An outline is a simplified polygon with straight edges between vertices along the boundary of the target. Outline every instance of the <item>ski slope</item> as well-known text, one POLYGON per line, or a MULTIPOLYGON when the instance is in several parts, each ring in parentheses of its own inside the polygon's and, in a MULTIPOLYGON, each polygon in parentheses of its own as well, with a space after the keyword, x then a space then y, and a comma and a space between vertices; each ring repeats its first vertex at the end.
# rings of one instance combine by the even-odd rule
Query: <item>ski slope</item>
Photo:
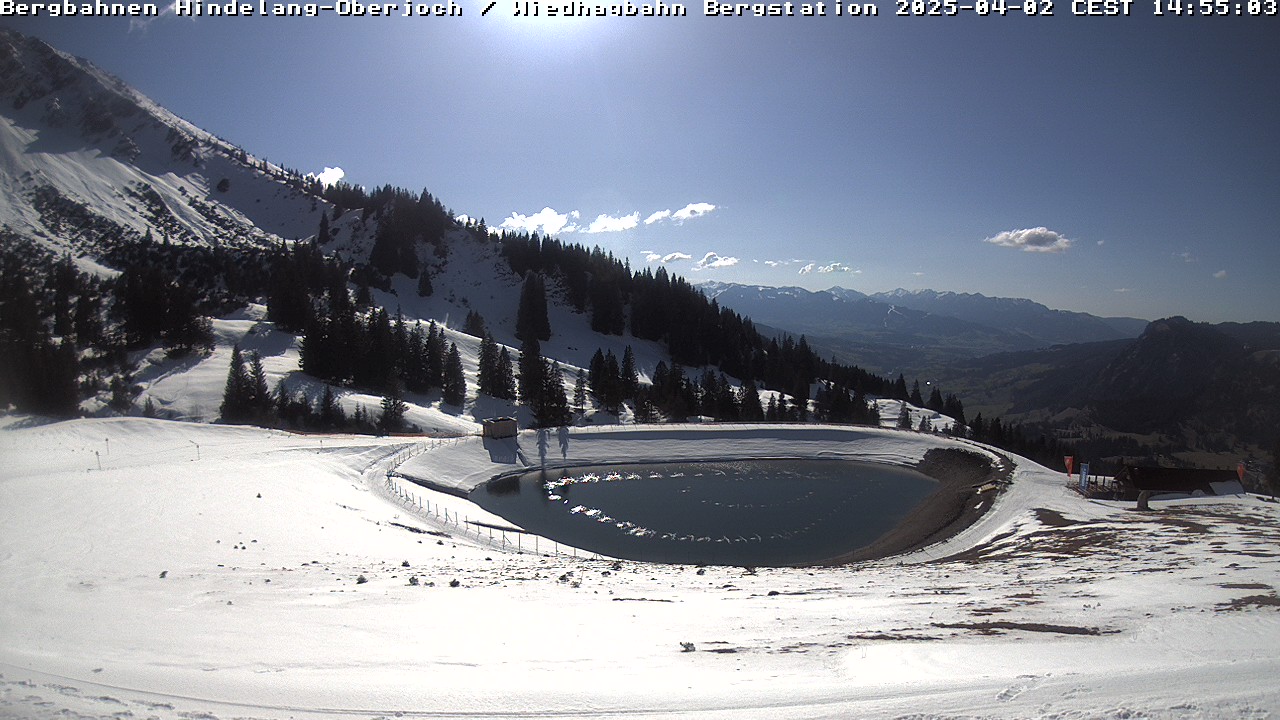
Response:
MULTIPOLYGON (((127 418, 83 420, 43 425, 8 417, 0 444, 0 718, 53 718, 702 717, 1263 718, 1280 709, 1274 678, 1280 669, 1278 506, 1252 497, 1161 504, 1151 513, 1081 499, 1066 489, 1061 476, 1017 457, 1013 485, 971 531, 911 557, 838 568, 784 569, 700 568, 504 553, 407 509, 386 491, 385 471, 408 449, 418 453, 409 462, 461 487, 475 468, 502 471, 478 439, 432 440, 294 435, 275 431, 127 418)), ((830 449, 834 428, 751 428, 735 440, 732 429, 689 427, 643 431, 574 429, 567 440, 576 458, 598 452, 701 457, 731 448, 748 455, 798 456, 830 449)), ((884 457, 912 458, 943 438, 868 428, 847 447, 884 457)), ((478 513, 462 498, 420 490, 457 511, 478 513)), ((534 450, 538 436, 525 433, 519 443, 534 450)))

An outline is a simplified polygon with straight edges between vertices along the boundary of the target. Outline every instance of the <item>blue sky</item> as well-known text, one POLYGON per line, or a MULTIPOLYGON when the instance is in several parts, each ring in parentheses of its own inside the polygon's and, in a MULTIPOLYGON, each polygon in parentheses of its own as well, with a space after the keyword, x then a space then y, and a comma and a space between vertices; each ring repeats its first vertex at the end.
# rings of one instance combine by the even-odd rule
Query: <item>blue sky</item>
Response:
POLYGON ((1060 0, 1052 17, 894 17, 895 3, 880 3, 881 17, 706 18, 695 2, 686 18, 513 18, 510 0, 480 18, 484 3, 461 0, 463 18, 160 18, 141 27, 120 19, 2 18, 0 22, 91 60, 196 124, 275 162, 312 173, 338 166, 351 183, 428 189, 458 213, 485 218, 489 225, 551 229, 562 239, 604 247, 640 266, 661 264, 690 278, 823 288, 839 285, 869 292, 905 287, 1028 297, 1058 308, 1150 318, 1181 314, 1200 321, 1280 320, 1280 41, 1280 17, 1152 17, 1152 3, 1135 4, 1128 18, 1075 17, 1060 0))

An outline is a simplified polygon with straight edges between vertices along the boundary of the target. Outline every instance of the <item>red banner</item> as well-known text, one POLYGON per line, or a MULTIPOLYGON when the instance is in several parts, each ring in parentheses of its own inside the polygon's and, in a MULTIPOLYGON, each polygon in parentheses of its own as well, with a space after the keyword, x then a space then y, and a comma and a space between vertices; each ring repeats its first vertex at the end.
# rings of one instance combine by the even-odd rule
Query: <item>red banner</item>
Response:
POLYGON ((1064 456, 1064 461, 1068 475, 1072 475, 1074 456, 1064 456))
POLYGON ((1243 482, 1246 471, 1244 462, 1239 462, 1237 468, 1237 474, 1240 481, 1243 482))

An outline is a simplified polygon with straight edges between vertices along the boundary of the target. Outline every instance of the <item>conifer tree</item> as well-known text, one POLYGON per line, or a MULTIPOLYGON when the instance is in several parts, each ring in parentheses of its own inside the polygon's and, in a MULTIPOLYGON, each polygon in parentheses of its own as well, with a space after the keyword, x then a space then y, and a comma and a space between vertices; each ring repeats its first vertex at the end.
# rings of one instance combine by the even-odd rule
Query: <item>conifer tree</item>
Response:
POLYGON ((625 329, 625 321, 624 302, 621 291, 616 283, 605 278, 594 282, 592 289, 592 306, 591 329, 604 334, 621 335, 625 329))
POLYGON ((566 425, 570 422, 569 408, 563 380, 563 373, 558 362, 554 361, 549 363, 543 360, 541 403, 535 412, 535 420, 539 427, 553 427, 566 425))
POLYGON ((443 329, 439 328, 433 320, 429 325, 426 341, 426 386, 429 389, 443 386, 444 365, 447 351, 443 329))
POLYGON ((574 411, 580 415, 585 413, 587 392, 586 387, 586 374, 584 370, 580 368, 577 373, 574 387, 573 406, 574 411))
POLYGON ((801 378, 798 382, 794 394, 795 419, 800 422, 806 422, 809 418, 809 402, 810 386, 808 380, 801 378))
POLYGON ((226 423, 240 423, 248 420, 252 413, 252 405, 251 400, 252 384, 245 367, 240 346, 234 345, 220 410, 221 420, 226 423))
POLYGON ((455 343, 451 342, 445 366, 443 390, 443 401, 447 404, 461 408, 465 402, 466 394, 466 385, 462 362, 459 351, 455 343))
POLYGON ((345 424, 345 415, 341 406, 337 401, 330 385, 326 384, 317 410, 318 420, 322 429, 330 429, 339 428, 345 424))
POLYGON ((943 413, 953 418, 956 424, 960 426, 966 426, 967 422, 962 402, 954 395, 947 395, 943 403, 943 413))
POLYGON ((424 264, 420 272, 418 282, 417 293, 419 297, 428 297, 432 295, 434 290, 430 277, 430 273, 428 267, 424 264))
POLYGON ((879 407, 876 403, 872 402, 866 405, 866 414, 865 423, 873 427, 879 427, 881 418, 880 419, 879 407))
MULTIPOLYGON (((377 424, 377 428, 380 432, 387 433, 399 431, 403 425, 403 420, 407 410, 407 405, 400 396, 398 392, 394 390, 383 397, 381 403, 381 412, 377 424)), ((362 412, 364 408, 360 407, 357 412, 362 412)))
POLYGON ((474 337, 484 337, 486 333, 486 325, 483 317, 480 313, 469 309, 463 327, 463 332, 474 337))
POLYGON ((97 343, 101 339, 100 297, 95 290, 85 288, 78 296, 75 307, 73 321, 73 326, 77 342, 83 348, 97 343))
POLYGON ((551 332, 548 316, 545 288, 542 277, 537 273, 530 273, 526 278, 521 290, 516 319, 516 337, 522 340, 534 339, 539 340, 550 340, 551 332))
POLYGON ((478 356, 478 392, 497 398, 495 391, 499 383, 498 378, 498 346, 487 333, 481 337, 478 356))
POLYGON ((256 422, 264 424, 269 422, 273 401, 267 382, 259 351, 253 351, 250 355, 248 374, 249 382, 248 400, 250 417, 256 422))
POLYGON ((131 373, 126 372, 113 377, 110 384, 111 396, 108 406, 117 412, 123 414, 129 414, 133 406, 133 401, 131 389, 132 381, 131 373))
POLYGON ((945 408, 945 402, 939 389, 935 386, 934 386, 925 406, 936 412, 943 412, 945 408))
POLYGON ((625 349, 621 369, 621 393, 623 398, 628 399, 634 399, 637 395, 639 388, 639 377, 632 348, 629 344, 625 349))
POLYGON ((327 213, 322 212, 318 231, 315 240, 315 245, 322 246, 328 243, 331 239, 329 218, 327 213))
POLYGON ((924 407, 924 400, 922 396, 919 381, 915 379, 909 398, 910 403, 917 407, 924 407))
POLYGON ((621 412, 623 401, 621 371, 616 356, 610 351, 605 354, 604 368, 601 374, 601 388, 597 393, 605 410, 611 413, 617 414, 621 412))
POLYGON ((536 337, 530 337, 523 342, 520 349, 519 370, 519 398, 521 403, 531 408, 537 417, 542 403, 542 395, 544 387, 544 365, 540 350, 540 345, 536 337))
POLYGON ((402 361, 403 368, 402 375, 406 388, 412 392, 424 392, 429 390, 427 364, 426 335, 423 330, 421 322, 416 322, 406 338, 406 354, 402 361))
POLYGON ((513 363, 507 348, 503 347, 499 350, 498 365, 494 397, 506 400, 516 400, 516 381, 513 363))
POLYGON ((909 410, 905 402, 902 402, 897 423, 897 427, 901 429, 911 429, 911 422, 909 410))
POLYGON ((758 390, 754 381, 749 379, 742 384, 739 405, 739 416, 741 420, 748 422, 758 422, 764 418, 758 390))
POLYGON ((597 399, 602 398, 605 367, 605 358, 602 349, 597 348, 588 365, 587 381, 591 392, 596 395, 597 399))

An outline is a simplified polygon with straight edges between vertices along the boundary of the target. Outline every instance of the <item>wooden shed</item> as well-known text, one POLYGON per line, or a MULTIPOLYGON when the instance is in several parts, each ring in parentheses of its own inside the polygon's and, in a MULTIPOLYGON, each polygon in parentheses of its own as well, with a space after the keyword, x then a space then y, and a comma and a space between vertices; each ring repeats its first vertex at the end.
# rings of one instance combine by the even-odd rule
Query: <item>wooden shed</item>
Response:
POLYGON ((1136 500, 1141 492, 1146 492, 1152 495, 1173 494, 1192 496, 1203 495, 1208 496, 1244 493, 1244 489, 1235 471, 1229 470, 1190 468, 1174 468, 1124 465, 1116 475, 1115 485, 1121 499, 1136 500))
POLYGON ((482 435, 486 438, 495 438, 495 439, 516 437, 518 431, 518 427, 516 419, 512 417, 498 417, 494 418, 487 418, 482 420, 482 435))

